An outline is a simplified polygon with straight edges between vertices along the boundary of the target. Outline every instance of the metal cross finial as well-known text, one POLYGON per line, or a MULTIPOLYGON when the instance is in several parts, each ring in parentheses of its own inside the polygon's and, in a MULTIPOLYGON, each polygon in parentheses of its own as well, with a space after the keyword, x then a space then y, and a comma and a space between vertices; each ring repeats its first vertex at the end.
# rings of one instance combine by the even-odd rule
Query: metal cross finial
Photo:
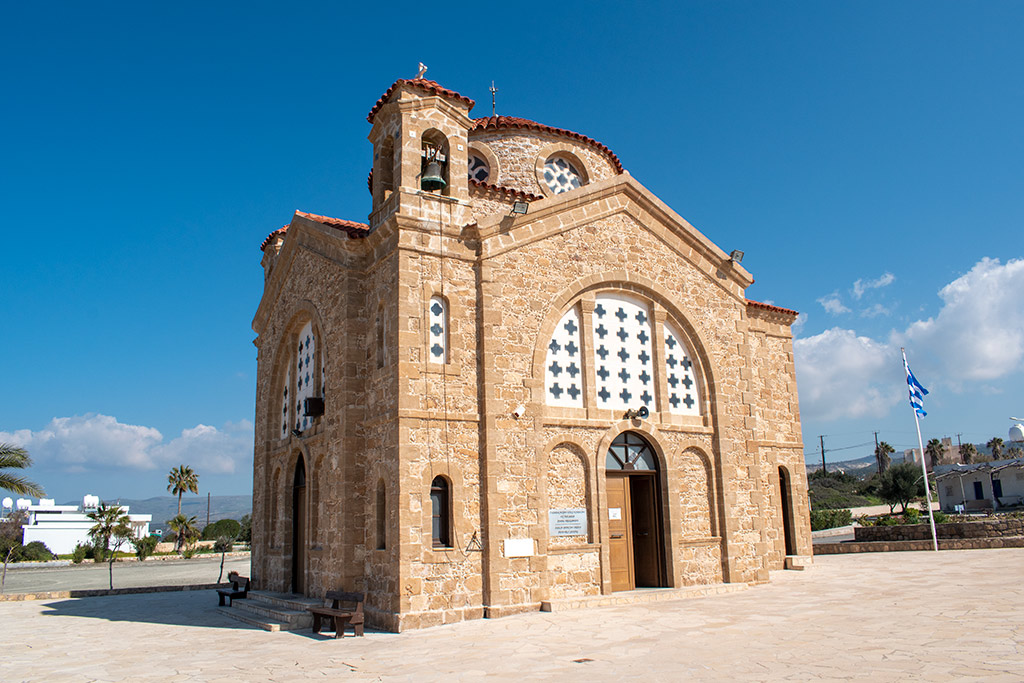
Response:
POLYGON ((426 65, 419 61, 419 69, 415 79, 419 79, 423 78, 423 77, 426 72, 428 68, 426 65))
POLYGON ((493 79, 492 83, 489 89, 492 95, 492 116, 495 116, 496 104, 496 92, 499 90, 495 87, 493 79))

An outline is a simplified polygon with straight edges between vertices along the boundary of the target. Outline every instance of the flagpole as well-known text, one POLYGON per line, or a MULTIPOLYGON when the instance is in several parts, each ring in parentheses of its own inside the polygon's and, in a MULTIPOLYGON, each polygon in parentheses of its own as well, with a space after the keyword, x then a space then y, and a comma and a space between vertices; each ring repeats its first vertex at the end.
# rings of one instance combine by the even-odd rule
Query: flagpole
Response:
MULTIPOLYGON (((938 551, 937 537, 930 495, 930 488, 928 479, 922 438, 920 429, 919 416, 915 407, 914 412, 921 457, 921 464, 926 492, 926 500, 934 551, 938 551)), ((909 367, 905 352, 905 348, 901 347, 901 352, 903 357, 905 368, 909 367)))

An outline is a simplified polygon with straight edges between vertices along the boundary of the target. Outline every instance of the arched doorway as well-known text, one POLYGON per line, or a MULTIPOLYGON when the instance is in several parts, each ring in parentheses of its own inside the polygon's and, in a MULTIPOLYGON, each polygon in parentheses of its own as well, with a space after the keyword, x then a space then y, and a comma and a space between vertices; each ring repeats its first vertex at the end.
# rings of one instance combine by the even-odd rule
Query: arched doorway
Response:
POLYGON ((661 489, 657 457, 651 445, 637 432, 624 432, 615 438, 606 455, 606 486, 609 521, 609 553, 613 591, 631 590, 637 587, 659 587, 665 585, 665 577, 660 494, 661 489))
POLYGON ((296 464, 293 482, 292 509, 292 519, 293 523, 292 536, 292 584, 291 589, 293 593, 304 594, 305 590, 305 565, 307 503, 306 486, 306 471, 303 458, 300 454, 296 464))
POLYGON ((790 478, 784 467, 779 467, 779 494, 781 505, 781 512, 783 527, 785 550, 787 556, 796 554, 796 546, 793 531, 793 520, 791 485, 790 478))

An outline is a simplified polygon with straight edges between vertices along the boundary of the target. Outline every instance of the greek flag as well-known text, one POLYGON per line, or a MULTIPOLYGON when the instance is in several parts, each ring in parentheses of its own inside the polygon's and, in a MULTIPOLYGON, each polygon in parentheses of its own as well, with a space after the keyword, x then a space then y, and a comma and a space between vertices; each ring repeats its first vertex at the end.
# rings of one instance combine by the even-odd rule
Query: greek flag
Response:
POLYGON ((923 417, 927 415, 926 411, 923 408, 923 397, 929 393, 918 381, 910 369, 904 354, 904 362, 909 390, 909 400, 911 405, 914 409, 918 416, 923 417))

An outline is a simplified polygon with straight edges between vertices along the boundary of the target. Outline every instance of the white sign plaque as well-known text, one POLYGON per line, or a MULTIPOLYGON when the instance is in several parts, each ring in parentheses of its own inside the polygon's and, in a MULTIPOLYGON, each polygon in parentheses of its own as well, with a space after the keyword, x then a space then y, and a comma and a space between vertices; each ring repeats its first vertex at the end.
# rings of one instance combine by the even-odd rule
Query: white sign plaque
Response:
POLYGON ((609 520, 621 520, 622 518, 621 508, 614 507, 616 508, 609 508, 609 520))
POLYGON ((583 536, 587 534, 587 511, 583 508, 574 508, 572 509, 557 509, 549 510, 549 532, 552 537, 583 536))
POLYGON ((508 539, 504 540, 504 553, 505 557, 529 557, 534 555, 534 540, 531 538, 523 538, 521 539, 508 539))

